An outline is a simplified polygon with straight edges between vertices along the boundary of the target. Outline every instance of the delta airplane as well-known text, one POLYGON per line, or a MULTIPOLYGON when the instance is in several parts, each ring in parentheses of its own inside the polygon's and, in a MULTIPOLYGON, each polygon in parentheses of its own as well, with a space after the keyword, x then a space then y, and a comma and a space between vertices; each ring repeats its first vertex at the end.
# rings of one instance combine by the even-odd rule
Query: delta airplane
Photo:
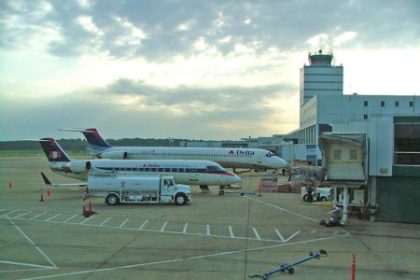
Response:
POLYGON ((89 151, 99 158, 114 159, 177 159, 200 160, 210 160, 218 163, 225 168, 235 168, 258 169, 262 170, 269 169, 279 169, 288 167, 288 163, 273 153, 267 150, 256 148, 206 148, 184 147, 140 147, 136 146, 130 147, 113 147, 106 142, 95 128, 87 129, 58 129, 61 131, 73 131, 82 132, 86 138, 90 146, 89 151))
MULTIPOLYGON (((185 184, 198 185, 204 189, 208 189, 208 185, 220 185, 219 194, 224 195, 224 187, 241 182, 240 177, 227 171, 218 164, 214 162, 205 160, 114 160, 104 159, 82 160, 70 160, 70 158, 56 141, 52 138, 43 138, 38 141, 41 145, 49 161, 51 170, 65 176, 85 181, 89 175, 95 176, 132 175, 136 176, 149 175, 160 175, 173 176, 176 182, 180 184, 185 184)), ((87 184, 55 184, 56 186, 61 185, 65 186, 74 185, 84 186, 87 184)))

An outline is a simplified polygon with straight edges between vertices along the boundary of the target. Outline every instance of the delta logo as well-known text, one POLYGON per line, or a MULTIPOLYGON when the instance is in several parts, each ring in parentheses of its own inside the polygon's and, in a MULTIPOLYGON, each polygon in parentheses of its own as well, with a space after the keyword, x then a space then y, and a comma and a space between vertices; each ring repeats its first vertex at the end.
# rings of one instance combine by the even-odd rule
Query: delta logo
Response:
POLYGON ((230 156, 252 156, 254 155, 254 151, 244 150, 236 150, 236 154, 232 149, 228 154, 230 156))
POLYGON ((54 160, 59 159, 62 157, 62 153, 59 151, 50 151, 49 156, 49 158, 54 160))

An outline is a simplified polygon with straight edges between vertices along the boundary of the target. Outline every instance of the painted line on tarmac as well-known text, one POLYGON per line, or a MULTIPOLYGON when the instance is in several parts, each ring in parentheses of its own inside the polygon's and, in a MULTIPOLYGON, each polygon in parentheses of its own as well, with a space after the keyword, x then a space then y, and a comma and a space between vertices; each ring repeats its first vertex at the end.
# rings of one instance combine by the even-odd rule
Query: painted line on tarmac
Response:
POLYGON ((77 217, 79 215, 74 214, 76 215, 74 215, 70 217, 64 221, 63 222, 63 223, 67 223, 71 220, 77 217))
POLYGON ((21 218, 17 220, 28 220, 44 222, 69 225, 87 226, 100 228, 104 228, 124 230, 134 230, 138 231, 139 230, 147 232, 156 233, 168 234, 181 235, 186 235, 203 237, 218 238, 225 238, 243 240, 253 240, 267 242, 276 242, 276 243, 280 242, 279 240, 269 239, 261 239, 259 240, 255 238, 243 237, 234 235, 233 228, 229 226, 230 235, 219 235, 211 234, 210 229, 210 225, 205 225, 209 227, 207 227, 207 234, 201 233, 186 233, 175 231, 165 231, 168 222, 165 222, 160 230, 144 229, 144 227, 150 220, 146 220, 138 229, 129 227, 120 228, 115 226, 108 226, 104 225, 102 226, 95 224, 84 223, 86 222, 94 216, 92 216, 87 219, 80 222, 66 222, 67 220, 71 220, 79 215, 74 215, 65 221, 49 221, 38 219, 36 220, 21 218))
POLYGON ((124 226, 129 220, 127 217, 120 225, 119 228, 123 228, 124 226))
POLYGON ((229 231, 230 235, 231 238, 235 238, 235 235, 234 235, 232 226, 228 226, 229 231))
POLYGON ((19 211, 21 210, 14 210, 12 211, 11 211, 3 215, 3 216, 8 217, 9 214, 14 213, 19 211))
POLYGON ((185 223, 182 233, 185 234, 187 233, 188 223, 185 223))
POLYGON ((302 232, 298 231, 297 231, 284 241, 285 242, 287 242, 302 232))
POLYGON ((12 225, 18 230, 21 235, 25 237, 30 244, 34 246, 34 247, 49 263, 54 267, 56 267, 55 263, 36 245, 34 241, 27 236, 20 227, 17 226, 11 218, 7 217, 7 218, 12 225))
POLYGON ((84 224, 93 218, 94 216, 93 215, 89 217, 84 220, 83 220, 78 224, 84 224))
POLYGON ((19 218, 28 214, 32 212, 33 211, 29 211, 22 214, 19 214, 19 215, 12 217, 15 218, 19 218))
POLYGON ((169 222, 165 221, 160 230, 160 232, 164 232, 165 229, 168 223, 169 222))
POLYGON ((282 242, 285 242, 285 240, 281 233, 277 230, 279 229, 275 229, 275 231, 277 235, 282 242))
POLYGON ((257 202, 263 204, 277 209, 288 213, 305 219, 316 222, 320 222, 318 220, 311 218, 295 212, 288 210, 284 208, 282 208, 273 204, 268 203, 258 199, 253 198, 248 196, 243 196, 246 198, 257 202))
MULTIPOLYGON (((26 266, 41 269, 49 269, 58 268, 55 266, 49 266, 36 264, 28 263, 19 262, 3 260, 0 260, 0 263, 5 264, 15 265, 22 266, 26 266)), ((0 271, 1 272, 9 272, 7 271, 0 271)), ((17 270, 20 271, 22 270, 17 270)), ((30 271, 32 271, 31 269, 30 271)), ((13 272, 12 270, 11 272, 13 272)))
POLYGON ((43 279, 72 276, 86 274, 110 271, 124 269, 129 269, 157 265, 195 260, 236 254, 247 252, 251 252, 264 250, 287 246, 303 244, 328 240, 337 238, 339 237, 326 237, 317 239, 302 241, 289 243, 285 243, 272 245, 239 250, 227 251, 216 253, 204 255, 200 255, 187 257, 182 257, 173 259, 143 263, 122 266, 97 269, 92 269, 88 270, 71 272, 65 273, 53 274, 28 278, 24 278, 23 280, 32 280, 43 279))
POLYGON ((101 221, 103 222, 98 225, 101 226, 105 225, 110 219, 111 221, 111 217, 109 217, 103 221, 101 221))
POLYGON ((146 225, 149 221, 150 220, 145 220, 142 225, 137 229, 139 230, 143 230, 146 225))
POLYGON ((57 214, 51 217, 44 221, 50 221, 57 217, 63 215, 61 214, 57 214))
POLYGON ((261 240, 261 238, 258 232, 255 227, 253 227, 253 231, 255 235, 256 239, 261 240))
POLYGON ((40 217, 48 213, 49 212, 43 212, 43 213, 36 215, 35 216, 30 218, 31 219, 35 219, 40 217))

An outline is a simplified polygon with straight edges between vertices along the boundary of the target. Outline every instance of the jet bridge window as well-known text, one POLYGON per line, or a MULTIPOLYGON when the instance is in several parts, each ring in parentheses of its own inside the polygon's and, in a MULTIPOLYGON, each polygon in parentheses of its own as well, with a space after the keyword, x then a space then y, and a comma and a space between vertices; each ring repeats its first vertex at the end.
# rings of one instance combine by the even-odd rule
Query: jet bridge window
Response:
POLYGON ((395 123, 394 128, 394 164, 401 165, 420 165, 420 123, 395 123))

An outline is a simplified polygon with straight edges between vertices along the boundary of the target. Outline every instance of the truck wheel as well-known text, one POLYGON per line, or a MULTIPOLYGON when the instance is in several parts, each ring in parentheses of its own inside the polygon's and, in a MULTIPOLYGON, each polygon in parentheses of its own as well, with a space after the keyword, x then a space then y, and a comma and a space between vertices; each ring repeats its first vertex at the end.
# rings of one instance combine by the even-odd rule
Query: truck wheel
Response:
POLYGON ((113 194, 109 194, 106 198, 105 200, 106 204, 111 205, 117 205, 119 203, 119 199, 117 195, 113 194))
POLYGON ((293 274, 294 272, 294 268, 289 268, 288 271, 289 274, 293 274))
POLYGON ((306 193, 303 197, 303 201, 306 201, 304 202, 308 201, 308 196, 306 193))
POLYGON ((325 197, 321 197, 320 200, 323 201, 327 201, 327 198, 325 197))
POLYGON ((185 194, 177 194, 175 198, 175 203, 178 205, 184 205, 187 201, 187 196, 186 198, 185 194))

